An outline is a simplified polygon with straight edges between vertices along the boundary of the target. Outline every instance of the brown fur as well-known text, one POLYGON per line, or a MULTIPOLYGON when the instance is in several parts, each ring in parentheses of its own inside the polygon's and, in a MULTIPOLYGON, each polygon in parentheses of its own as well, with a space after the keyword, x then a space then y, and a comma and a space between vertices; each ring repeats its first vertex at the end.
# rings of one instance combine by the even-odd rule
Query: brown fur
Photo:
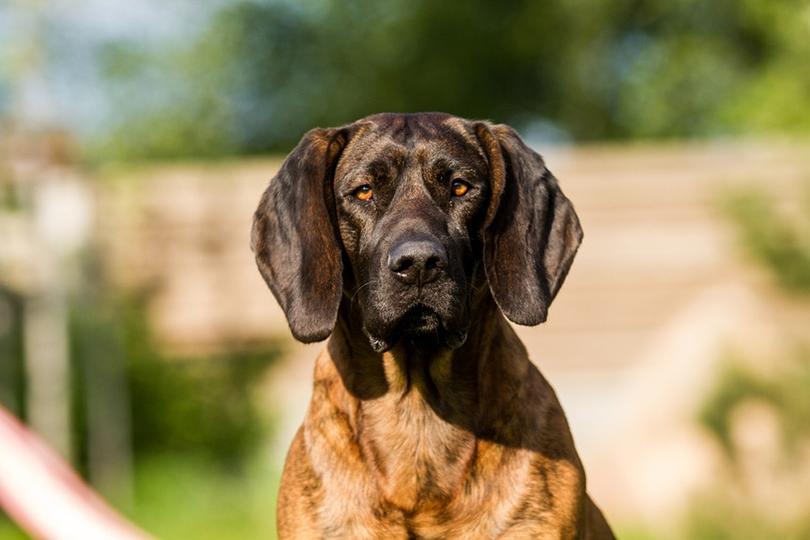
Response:
POLYGON ((289 451, 282 480, 278 509, 280 538, 549 538, 613 538, 604 518, 585 492, 585 477, 563 412, 551 387, 528 359, 526 351, 503 317, 491 303, 479 316, 471 339, 461 348, 428 360, 428 371, 417 369, 425 363, 411 358, 403 345, 383 354, 383 369, 376 368, 374 358, 357 355, 344 327, 338 327, 316 362, 313 396, 307 416, 289 451), (358 398, 357 384, 381 392, 371 400, 358 398), (462 371, 470 375, 459 377, 455 373, 462 371))
POLYGON ((285 163, 275 186, 268 188, 257 211, 252 240, 261 271, 284 308, 294 334, 305 342, 332 336, 316 361, 312 401, 287 456, 278 499, 279 538, 425 539, 462 538, 613 539, 605 519, 586 493, 585 476, 560 404, 503 315, 524 325, 544 321, 547 308, 563 281, 582 237, 576 215, 539 156, 530 151, 509 127, 469 122, 444 115, 381 115, 340 129, 312 131, 285 163), (361 273, 388 251, 387 236, 410 235, 414 226, 445 240, 450 258, 437 283, 403 287, 384 273, 372 280, 361 273), (383 196, 373 212, 340 194, 360 170, 383 176, 396 169, 396 184, 389 180, 390 202, 383 205, 385 182, 375 184, 383 196), (477 192, 454 208, 444 203, 442 181, 431 177, 435 161, 449 156, 477 192), (415 302, 428 304, 441 322, 429 335, 396 325, 415 302), (469 235, 447 233, 460 228, 451 219, 459 220, 469 235), (394 321, 372 322, 382 312, 394 321), (336 301, 336 286, 342 283, 343 297, 336 301), (372 227, 379 237, 369 242, 372 227), (403 231, 401 222, 416 223, 403 231))

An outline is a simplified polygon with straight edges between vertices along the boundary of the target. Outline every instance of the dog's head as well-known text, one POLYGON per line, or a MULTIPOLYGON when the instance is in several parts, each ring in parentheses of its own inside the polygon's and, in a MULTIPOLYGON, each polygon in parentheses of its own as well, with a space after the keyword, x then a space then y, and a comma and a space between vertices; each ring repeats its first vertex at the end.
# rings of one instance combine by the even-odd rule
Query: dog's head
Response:
POLYGON ((527 147, 511 127, 467 120, 443 114, 379 114, 340 128, 311 130, 289 155, 263 195, 253 221, 252 244, 259 269, 284 310, 294 337, 304 342, 323 341, 333 330, 342 298, 357 315, 373 349, 383 351, 404 337, 434 337, 439 345, 456 348, 465 341, 470 321, 470 309, 488 289, 506 317, 517 324, 534 325, 545 321, 548 308, 562 284, 583 236, 576 213, 539 155, 527 147))

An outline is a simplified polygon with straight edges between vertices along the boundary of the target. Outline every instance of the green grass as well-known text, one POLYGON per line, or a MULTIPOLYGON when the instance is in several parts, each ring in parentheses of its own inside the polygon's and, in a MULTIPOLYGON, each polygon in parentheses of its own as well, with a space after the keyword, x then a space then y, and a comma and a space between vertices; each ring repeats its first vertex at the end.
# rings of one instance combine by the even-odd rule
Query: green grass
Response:
POLYGON ((30 538, 21 530, 0 510, 0 540, 17 540, 30 538))
MULTIPOLYGON (((135 494, 134 507, 123 512, 127 518, 155 537, 164 540, 228 540, 275 539, 275 511, 279 474, 271 465, 254 460, 235 473, 212 462, 178 455, 168 455, 150 459, 136 466, 134 482, 135 494)), ((30 538, 0 512, 0 540, 16 540, 30 538)))
POLYGON ((275 538, 275 507, 279 474, 266 465, 255 461, 237 474, 208 463, 173 456, 152 459, 137 466, 135 484, 136 505, 129 517, 144 529, 161 539, 182 539, 211 540, 275 538))

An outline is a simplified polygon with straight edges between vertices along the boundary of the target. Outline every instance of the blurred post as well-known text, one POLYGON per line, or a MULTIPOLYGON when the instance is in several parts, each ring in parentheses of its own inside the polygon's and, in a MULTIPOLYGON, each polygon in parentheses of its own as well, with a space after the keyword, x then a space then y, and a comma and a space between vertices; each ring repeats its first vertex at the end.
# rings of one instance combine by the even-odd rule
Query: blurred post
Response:
POLYGON ((58 167, 40 167, 36 178, 28 180, 31 204, 30 223, 30 271, 29 292, 24 303, 23 335, 28 390, 27 407, 29 423, 39 433, 63 456, 70 458, 70 353, 69 349, 67 292, 69 257, 75 254, 85 243, 89 228, 91 209, 89 196, 78 180, 69 178, 65 170, 58 167))
POLYGON ((131 434, 130 395, 125 373, 125 358, 119 343, 121 336, 115 335, 101 337, 94 334, 94 338, 82 346, 82 353, 77 360, 83 378, 87 436, 87 455, 88 477, 92 484, 120 508, 129 509, 133 507, 132 478, 133 463, 131 434))
POLYGON ((24 308, 24 347, 26 362, 28 419, 31 426, 48 441, 60 455, 70 458, 71 454, 70 448, 69 365, 66 304, 63 291, 58 283, 52 282, 49 286, 26 300, 24 308))

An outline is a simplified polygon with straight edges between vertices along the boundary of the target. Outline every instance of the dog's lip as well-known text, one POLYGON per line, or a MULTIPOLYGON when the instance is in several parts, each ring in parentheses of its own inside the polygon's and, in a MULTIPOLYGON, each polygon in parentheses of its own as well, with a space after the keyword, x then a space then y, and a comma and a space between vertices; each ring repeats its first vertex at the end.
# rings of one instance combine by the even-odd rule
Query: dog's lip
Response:
POLYGON ((363 329, 373 350, 378 353, 387 351, 402 339, 422 341, 426 339, 440 343, 451 349, 455 349, 461 346, 466 342, 468 335, 468 330, 466 326, 449 328, 447 322, 438 310, 421 302, 416 302, 408 308, 390 325, 389 329, 378 333, 364 327, 363 329))

